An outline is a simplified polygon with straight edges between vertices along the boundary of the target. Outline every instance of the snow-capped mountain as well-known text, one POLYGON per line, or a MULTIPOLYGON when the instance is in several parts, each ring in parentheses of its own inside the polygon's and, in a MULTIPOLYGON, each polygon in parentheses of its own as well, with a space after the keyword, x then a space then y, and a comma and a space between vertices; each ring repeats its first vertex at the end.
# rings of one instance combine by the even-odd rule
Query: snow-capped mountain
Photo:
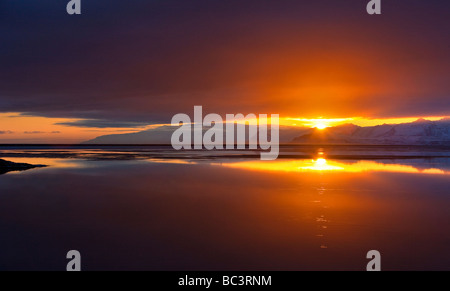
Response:
POLYGON ((450 119, 445 119, 438 121, 431 121, 420 119, 414 122, 402 124, 387 124, 370 127, 360 127, 352 124, 348 124, 322 130, 312 129, 306 134, 297 137, 291 142, 295 143, 318 144, 369 144, 392 145, 450 145, 450 119))

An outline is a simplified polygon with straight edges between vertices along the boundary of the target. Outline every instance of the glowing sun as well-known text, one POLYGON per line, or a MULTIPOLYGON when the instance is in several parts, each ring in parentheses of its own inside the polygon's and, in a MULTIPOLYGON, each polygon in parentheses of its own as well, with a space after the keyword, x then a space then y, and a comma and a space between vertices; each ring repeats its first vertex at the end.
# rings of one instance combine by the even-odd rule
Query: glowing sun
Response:
POLYGON ((323 130, 327 128, 329 126, 324 123, 317 123, 313 125, 315 126, 314 127, 320 130, 323 130))

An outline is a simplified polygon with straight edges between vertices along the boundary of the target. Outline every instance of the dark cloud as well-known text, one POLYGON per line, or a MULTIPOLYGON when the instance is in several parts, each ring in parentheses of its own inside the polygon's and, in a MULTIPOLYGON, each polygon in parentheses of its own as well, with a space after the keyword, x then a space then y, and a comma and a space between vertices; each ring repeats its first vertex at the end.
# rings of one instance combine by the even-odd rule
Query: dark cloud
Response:
MULTIPOLYGON (((38 134, 44 134, 48 132, 42 131, 25 131, 22 133, 31 135, 38 134)), ((54 134, 59 134, 62 132, 58 131, 52 131, 47 133, 54 134)), ((14 132, 9 132, 12 133, 14 132)))
POLYGON ((7 130, 9 131, 0 131, 0 135, 8 134, 12 134, 15 132, 11 131, 7 130))
POLYGON ((201 0, 157 0, 137 1, 109 0, 83 1, 83 15, 70 17, 65 11, 66 1, 41 0, 37 1, 0 1, 0 110, 4 112, 25 112, 32 115, 91 119, 87 123, 65 125, 102 127, 102 123, 92 119, 114 120, 119 124, 133 122, 140 124, 167 123, 173 114, 190 111, 194 105, 203 105, 207 111, 220 113, 255 112, 279 113, 292 116, 313 115, 352 116, 356 113, 375 117, 430 115, 450 115, 450 89, 449 22, 450 0, 400 0, 383 2, 383 16, 370 16, 365 13, 366 0, 337 1, 333 0, 231 0, 223 1, 201 0))
POLYGON ((96 119, 92 120, 83 120, 71 122, 59 123, 54 124, 56 125, 60 125, 77 127, 92 128, 142 128, 148 125, 148 123, 132 122, 122 122, 107 120, 99 120, 96 119))
POLYGON ((25 131, 22 133, 27 134, 43 134, 47 132, 39 131, 25 131))

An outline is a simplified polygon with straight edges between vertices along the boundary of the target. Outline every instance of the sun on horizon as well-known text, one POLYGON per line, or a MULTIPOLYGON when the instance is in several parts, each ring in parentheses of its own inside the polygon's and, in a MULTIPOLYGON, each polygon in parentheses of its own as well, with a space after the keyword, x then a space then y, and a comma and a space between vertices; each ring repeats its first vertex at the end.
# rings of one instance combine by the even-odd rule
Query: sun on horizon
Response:
POLYGON ((280 121, 282 125, 315 128, 319 130, 324 130, 328 128, 335 127, 341 125, 348 124, 352 124, 358 126, 365 127, 381 125, 386 124, 396 124, 411 123, 419 120, 438 121, 445 119, 449 117, 443 116, 430 116, 423 117, 417 116, 419 117, 401 117, 381 118, 359 117, 337 118, 326 118, 322 117, 316 118, 310 118, 286 117, 281 119, 280 121))
POLYGON ((324 130, 329 127, 329 126, 323 123, 318 123, 316 124, 315 124, 313 128, 315 128, 319 130, 324 130))

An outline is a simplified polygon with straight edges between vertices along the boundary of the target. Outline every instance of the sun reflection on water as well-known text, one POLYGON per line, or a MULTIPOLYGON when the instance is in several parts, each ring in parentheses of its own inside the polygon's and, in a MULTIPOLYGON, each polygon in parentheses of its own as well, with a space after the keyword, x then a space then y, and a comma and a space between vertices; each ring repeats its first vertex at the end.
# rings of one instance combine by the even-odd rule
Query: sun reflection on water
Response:
POLYGON ((162 159, 147 159, 147 161, 154 163, 187 164, 193 165, 201 163, 230 168, 256 171, 275 172, 314 172, 318 173, 323 172, 334 172, 353 173, 376 172, 409 173, 435 175, 449 175, 450 171, 433 167, 428 167, 424 166, 416 167, 412 165, 402 164, 401 161, 386 163, 368 160, 341 161, 335 160, 328 160, 319 153, 319 158, 315 159, 299 159, 295 160, 291 159, 287 160, 265 161, 256 160, 240 161, 233 161, 231 160, 219 162, 201 162, 189 160, 177 159, 172 159, 168 160, 162 159))
POLYGON ((345 162, 332 160, 328 160, 324 158, 316 158, 318 159, 306 160, 280 160, 271 162, 253 161, 223 163, 219 164, 224 167, 261 171, 284 172, 345 172, 352 173, 375 172, 417 173, 428 174, 434 174, 445 175, 450 173, 450 172, 441 169, 433 168, 420 169, 410 165, 386 163, 371 161, 365 161, 345 162))

